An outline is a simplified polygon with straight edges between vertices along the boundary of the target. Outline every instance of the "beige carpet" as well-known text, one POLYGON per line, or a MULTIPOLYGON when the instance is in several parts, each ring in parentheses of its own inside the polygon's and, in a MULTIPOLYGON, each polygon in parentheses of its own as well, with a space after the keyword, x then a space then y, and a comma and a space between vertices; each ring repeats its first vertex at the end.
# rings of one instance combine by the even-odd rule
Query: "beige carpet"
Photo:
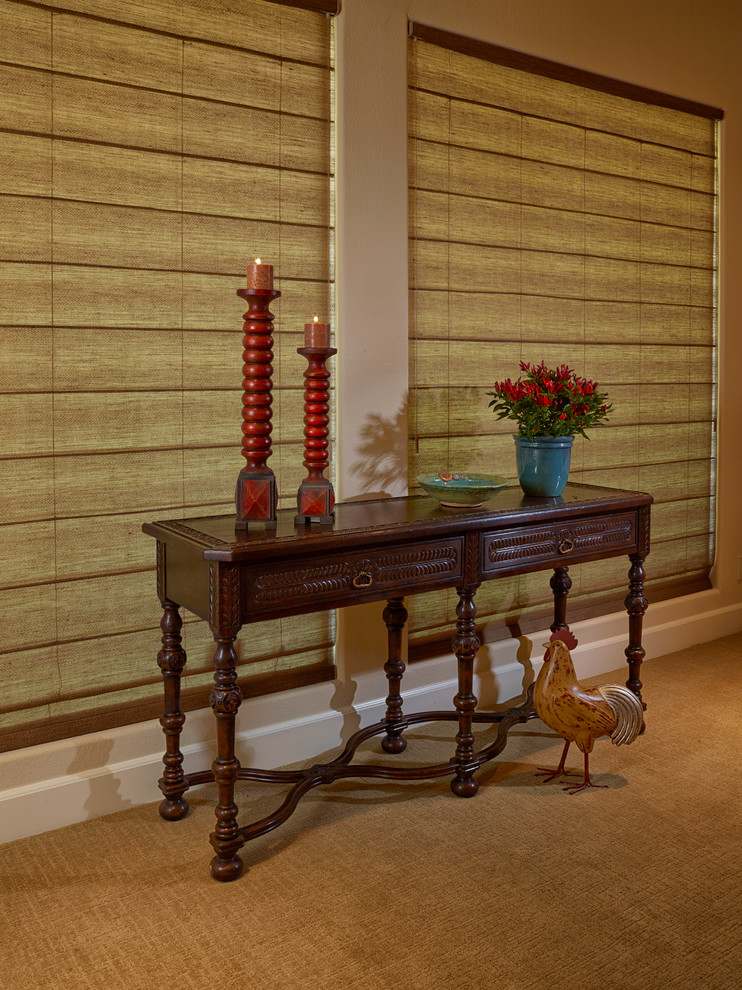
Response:
MULTIPOLYGON (((534 766, 557 763, 562 742, 534 721, 514 729, 505 752, 480 777, 483 785, 474 800, 452 796, 447 779, 411 785, 341 782, 307 796, 288 824, 246 847, 247 874, 237 883, 218 885, 207 876, 213 815, 210 794, 200 792, 186 821, 161 822, 154 804, 0 846, 0 985, 7 990, 150 988, 269 990, 280 988, 459 990, 740 990, 742 980, 742 633, 644 664, 648 732, 629 748, 599 740, 592 758, 594 781, 609 786, 572 796, 533 777, 534 766)), ((418 727, 402 760, 446 760, 451 750, 452 724, 418 727)), ((264 785, 242 784, 241 805, 258 793, 258 814, 271 809, 264 785)), ((623 670, 602 680, 624 679, 623 670)))

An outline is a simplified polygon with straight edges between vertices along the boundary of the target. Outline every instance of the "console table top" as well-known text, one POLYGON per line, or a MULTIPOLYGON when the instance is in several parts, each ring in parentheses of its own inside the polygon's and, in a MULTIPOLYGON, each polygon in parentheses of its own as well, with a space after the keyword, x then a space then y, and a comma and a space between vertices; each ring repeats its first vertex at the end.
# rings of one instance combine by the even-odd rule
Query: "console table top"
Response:
POLYGON ((532 523, 566 521, 572 517, 632 509, 651 504, 653 498, 647 493, 569 482, 561 497, 541 498, 525 496, 517 485, 499 491, 479 508, 443 508, 433 497, 422 495, 336 503, 334 520, 331 524, 295 526, 295 509, 279 510, 276 527, 269 528, 258 522, 246 530, 235 529, 235 514, 162 521, 144 524, 143 531, 164 542, 177 541, 201 548, 205 559, 238 562, 291 543, 295 552, 299 543, 305 553, 357 543, 360 536, 369 544, 393 538, 403 530, 409 535, 422 537, 483 529, 504 528, 532 523))

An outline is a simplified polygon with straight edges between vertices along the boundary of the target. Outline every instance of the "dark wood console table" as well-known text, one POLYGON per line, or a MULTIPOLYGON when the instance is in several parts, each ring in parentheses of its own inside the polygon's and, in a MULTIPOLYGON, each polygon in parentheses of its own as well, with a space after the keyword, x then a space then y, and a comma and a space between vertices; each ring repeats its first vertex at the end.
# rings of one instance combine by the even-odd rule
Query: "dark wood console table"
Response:
POLYGON ((643 563, 649 550, 650 495, 571 483, 560 498, 526 498, 517 487, 502 490, 480 509, 444 509, 426 495, 336 505, 332 524, 295 527, 293 510, 280 512, 276 529, 236 530, 234 515, 144 524, 143 531, 157 539, 157 591, 164 610, 159 664, 164 676, 165 710, 161 720, 166 739, 160 813, 168 821, 183 818, 189 807, 183 795, 190 786, 215 780, 218 788, 211 874, 222 882, 239 878, 244 867, 238 852, 244 843, 275 828, 291 815, 303 794, 314 787, 344 777, 376 777, 404 780, 452 775, 451 790, 458 796, 473 797, 479 786, 474 773, 503 749, 511 726, 534 716, 530 691, 523 704, 506 712, 478 712, 473 687, 473 669, 477 648, 475 591, 482 582, 502 575, 553 568, 554 629, 565 628, 570 564, 622 555, 629 557, 627 685, 641 697, 642 622, 646 607, 643 563), (386 716, 380 723, 358 730, 335 760, 300 771, 269 771, 241 767, 235 755, 235 719, 242 697, 237 680, 234 640, 245 623, 384 599, 389 651, 384 667, 389 683, 386 716), (407 617, 403 596, 454 586, 459 596, 453 651, 457 659, 458 687, 451 711, 403 714, 400 686, 405 667, 401 654, 402 631, 407 617), (185 717, 180 710, 180 677, 186 661, 181 638, 181 606, 208 621, 215 640, 214 685, 210 700, 217 726, 217 754, 211 769, 184 775, 179 743, 185 717), (441 719, 458 722, 454 755, 448 763, 417 768, 351 763, 358 744, 379 733, 385 752, 399 753, 407 746, 403 731, 413 724, 441 719), (291 786, 284 802, 274 815, 240 827, 234 797, 236 779, 283 782, 291 786), (477 753, 474 748, 473 722, 499 722, 496 740, 477 753))

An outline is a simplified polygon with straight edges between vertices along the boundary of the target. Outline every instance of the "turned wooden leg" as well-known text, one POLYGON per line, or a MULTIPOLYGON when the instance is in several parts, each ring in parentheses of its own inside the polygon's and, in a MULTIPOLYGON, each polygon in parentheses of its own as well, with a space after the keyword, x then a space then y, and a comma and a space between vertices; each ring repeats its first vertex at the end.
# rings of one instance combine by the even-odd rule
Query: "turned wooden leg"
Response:
POLYGON ((477 705, 477 699, 473 692, 473 678, 474 662, 480 643, 475 628, 476 606, 474 602, 475 588, 458 588, 459 600, 457 607, 457 630, 453 640, 453 647, 458 663, 458 692, 454 698, 454 704, 458 714, 459 731, 456 736, 456 752, 455 757, 458 767, 455 778, 451 781, 451 789, 457 796, 470 797, 477 792, 479 785, 471 769, 466 768, 473 758, 473 748, 472 717, 477 705))
POLYGON ((165 797, 159 806, 159 813, 165 820, 180 820, 188 813, 188 804, 183 795, 188 788, 182 769, 183 757, 179 747, 180 736, 186 717, 180 710, 180 688, 181 674, 186 662, 186 654, 182 647, 181 629, 182 621, 177 604, 164 598, 161 603, 164 610, 160 625, 162 633, 162 647, 156 658, 164 678, 164 712, 160 720, 166 740, 166 751, 163 757, 164 772, 158 786, 165 797))
MULTIPOLYGON (((402 597, 388 600, 383 616, 388 632, 388 659, 384 666, 389 686, 389 691, 386 701, 386 709, 385 720, 390 724, 401 717, 403 704, 400 688, 402 679, 406 666, 402 659, 402 634, 408 615, 402 597)), ((406 749, 407 742, 399 729, 388 728, 386 736, 381 741, 382 748, 387 752, 393 754, 400 753, 406 749)))
POLYGON ((643 593, 645 573, 643 566, 645 554, 630 554, 631 566, 629 572, 629 592, 625 600, 625 606, 629 616, 629 644, 625 651, 629 668, 629 678, 625 684, 641 699, 641 691, 642 683, 639 676, 641 665, 645 656, 645 651, 642 646, 642 634, 643 618, 649 603, 643 593))
POLYGON ((549 582, 553 593, 554 603, 554 621, 550 628, 552 632, 562 629, 567 629, 566 612, 567 596, 572 585, 567 566, 556 568, 549 582))
POLYGON ((235 755, 235 720, 242 698, 236 675, 237 656, 234 647, 234 636, 214 636, 217 644, 214 660, 214 685, 210 697, 210 703, 217 721, 217 756, 213 764, 213 771, 218 790, 218 802, 215 811, 217 821, 215 829, 209 838, 216 853, 210 864, 211 875, 215 880, 228 881, 237 879, 244 873, 244 864, 237 852, 245 842, 239 831, 237 820, 238 809, 234 801, 234 787, 240 765, 235 755))

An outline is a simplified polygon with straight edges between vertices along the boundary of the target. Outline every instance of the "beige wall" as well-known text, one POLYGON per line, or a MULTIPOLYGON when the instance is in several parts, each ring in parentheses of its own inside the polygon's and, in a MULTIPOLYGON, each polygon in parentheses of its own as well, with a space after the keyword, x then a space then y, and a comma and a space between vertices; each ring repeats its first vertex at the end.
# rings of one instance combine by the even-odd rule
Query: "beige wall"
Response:
MULTIPOLYGON (((651 657, 687 644, 678 631, 685 629, 694 643, 742 626, 742 585, 737 580, 737 561, 742 552, 742 514, 738 509, 742 477, 742 451, 736 372, 742 365, 742 278, 742 194, 737 177, 742 176, 742 78, 739 55, 742 45, 742 4, 737 0, 345 0, 338 20, 338 444, 338 495, 345 499, 382 491, 395 495, 406 491, 406 428, 403 413, 407 387, 406 61, 407 18, 724 108, 726 112, 722 133, 721 292, 719 439, 719 544, 715 590, 650 609, 651 657)), ((0 757, 0 788, 16 788, 21 797, 51 778, 75 777, 74 800, 81 800, 82 816, 71 810, 69 820, 116 809, 134 800, 155 800, 149 784, 160 774, 152 762, 143 797, 127 796, 124 771, 110 779, 99 775, 103 766, 130 767, 161 751, 161 732, 156 722, 0 757)), ((242 707, 245 722, 256 729, 313 717, 319 723, 324 714, 383 695, 378 663, 383 650, 378 606, 340 612, 339 648, 342 680, 252 702, 242 707)), ((187 743, 207 741, 211 731, 210 712, 189 717, 187 743)), ((413 683, 422 688, 441 679, 443 667, 433 660, 411 672, 413 683)), ((598 643, 616 627, 610 620, 593 624, 591 636, 598 643)), ((56 799, 53 795, 33 805, 43 817, 56 799)), ((603 669, 613 668, 621 655, 614 650, 603 669)), ((280 745, 271 751, 281 759, 280 745)))

